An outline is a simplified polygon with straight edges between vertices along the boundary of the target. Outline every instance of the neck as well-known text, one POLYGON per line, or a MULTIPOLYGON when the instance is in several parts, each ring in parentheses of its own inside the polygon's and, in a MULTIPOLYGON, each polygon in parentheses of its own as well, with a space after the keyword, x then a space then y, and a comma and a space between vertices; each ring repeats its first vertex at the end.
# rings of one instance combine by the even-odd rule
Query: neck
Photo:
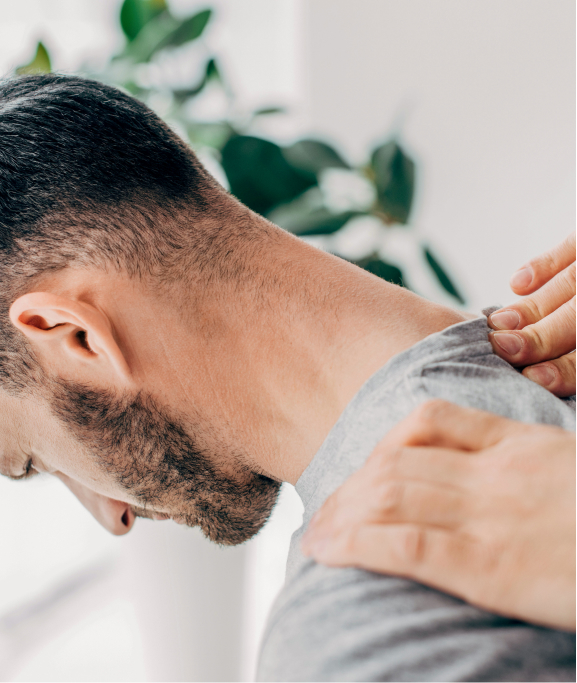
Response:
POLYGON ((243 444, 252 468, 276 479, 296 483, 344 409, 366 380, 392 357, 430 334, 464 319, 458 312, 427 301, 408 291, 385 282, 340 259, 321 252, 299 240, 284 234, 267 253, 265 266, 258 264, 260 289, 220 296, 202 318, 211 320, 205 357, 211 359, 204 371, 210 380, 213 395, 208 403, 218 408, 210 420, 235 426, 235 440, 243 444))
MULTIPOLYGON (((201 449, 214 454, 218 467, 234 474, 239 462, 256 472, 295 484, 339 417, 366 380, 395 355, 429 335, 465 318, 461 313, 427 301, 406 290, 387 283, 338 258, 330 256, 267 224, 267 234, 255 257, 234 252, 238 260, 226 270, 236 278, 191 278, 179 286, 151 286, 117 272, 68 267, 46 277, 38 286, 51 293, 88 304, 108 320, 113 339, 129 368, 130 391, 150 394, 185 423, 201 449)), ((83 383, 92 384, 91 367, 82 365, 78 375, 83 383)), ((106 387, 116 386, 112 376, 106 387)))

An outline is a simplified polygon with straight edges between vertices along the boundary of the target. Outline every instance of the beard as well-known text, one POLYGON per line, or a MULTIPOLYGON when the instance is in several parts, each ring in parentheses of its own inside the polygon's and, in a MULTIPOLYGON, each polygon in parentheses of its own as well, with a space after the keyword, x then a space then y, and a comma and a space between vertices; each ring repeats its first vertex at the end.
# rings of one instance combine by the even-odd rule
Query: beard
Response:
MULTIPOLYGON (((244 454, 222 445, 213 437, 209 440, 215 444, 210 450, 199 445, 199 439, 191 436, 183 423, 149 395, 139 394, 118 397, 107 391, 90 389, 78 384, 58 380, 51 383, 50 402, 52 412, 66 427, 83 447, 94 455, 100 467, 140 504, 132 510, 137 517, 153 517, 150 507, 161 510, 180 523, 199 528, 208 539, 221 545, 237 545, 249 539, 264 526, 276 502, 281 483, 254 471, 247 466, 244 454), (219 461, 229 467, 225 473, 218 465, 219 461)), ((210 430, 196 426, 195 430, 206 444, 210 430)))

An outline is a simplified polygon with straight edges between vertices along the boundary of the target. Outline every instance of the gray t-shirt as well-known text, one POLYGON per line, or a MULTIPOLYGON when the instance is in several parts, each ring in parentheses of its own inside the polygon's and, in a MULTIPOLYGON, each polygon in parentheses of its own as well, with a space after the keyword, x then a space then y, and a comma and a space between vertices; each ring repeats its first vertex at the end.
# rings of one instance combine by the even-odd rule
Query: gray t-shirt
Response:
POLYGON ((529 423, 547 423, 575 430, 575 400, 561 400, 527 379, 492 352, 485 317, 454 325, 428 337, 392 359, 368 380, 347 407, 296 485, 305 508, 302 527, 293 534, 290 548, 286 582, 273 607, 262 643, 257 680, 269 681, 575 681, 575 636, 490 614, 443 593, 411 581, 351 568, 331 568, 317 564, 300 553, 300 540, 311 518, 330 494, 360 467, 384 435, 423 401, 436 397, 529 423))

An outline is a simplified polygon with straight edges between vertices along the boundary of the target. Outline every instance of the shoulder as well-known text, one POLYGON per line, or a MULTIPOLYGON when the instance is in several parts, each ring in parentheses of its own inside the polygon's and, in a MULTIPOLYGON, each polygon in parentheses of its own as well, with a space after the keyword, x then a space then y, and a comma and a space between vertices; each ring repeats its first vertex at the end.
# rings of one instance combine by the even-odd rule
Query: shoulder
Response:
POLYGON ((533 680, 564 680, 573 673, 575 652, 574 638, 570 635, 538 628, 486 613, 451 597, 413 582, 354 569, 331 569, 311 562, 304 565, 282 591, 271 615, 262 644, 258 675, 258 680, 276 681, 333 680, 533 680))

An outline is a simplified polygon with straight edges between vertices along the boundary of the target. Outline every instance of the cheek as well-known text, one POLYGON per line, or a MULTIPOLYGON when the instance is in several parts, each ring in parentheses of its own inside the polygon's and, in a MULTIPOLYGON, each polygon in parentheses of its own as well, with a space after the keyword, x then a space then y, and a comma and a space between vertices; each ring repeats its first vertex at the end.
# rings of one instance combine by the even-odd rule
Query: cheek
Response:
POLYGON ((94 460, 83 454, 76 453, 67 457, 63 453, 57 458, 52 459, 52 467, 47 470, 59 479, 80 498, 83 493, 89 491, 100 496, 132 504, 136 502, 129 494, 121 488, 110 474, 100 470, 94 460))
POLYGON ((69 480, 80 485, 103 496, 121 500, 127 496, 116 483, 111 475, 98 466, 97 458, 90 453, 57 423, 53 423, 43 442, 42 453, 38 460, 38 469, 47 472, 56 476, 68 485, 69 480))

